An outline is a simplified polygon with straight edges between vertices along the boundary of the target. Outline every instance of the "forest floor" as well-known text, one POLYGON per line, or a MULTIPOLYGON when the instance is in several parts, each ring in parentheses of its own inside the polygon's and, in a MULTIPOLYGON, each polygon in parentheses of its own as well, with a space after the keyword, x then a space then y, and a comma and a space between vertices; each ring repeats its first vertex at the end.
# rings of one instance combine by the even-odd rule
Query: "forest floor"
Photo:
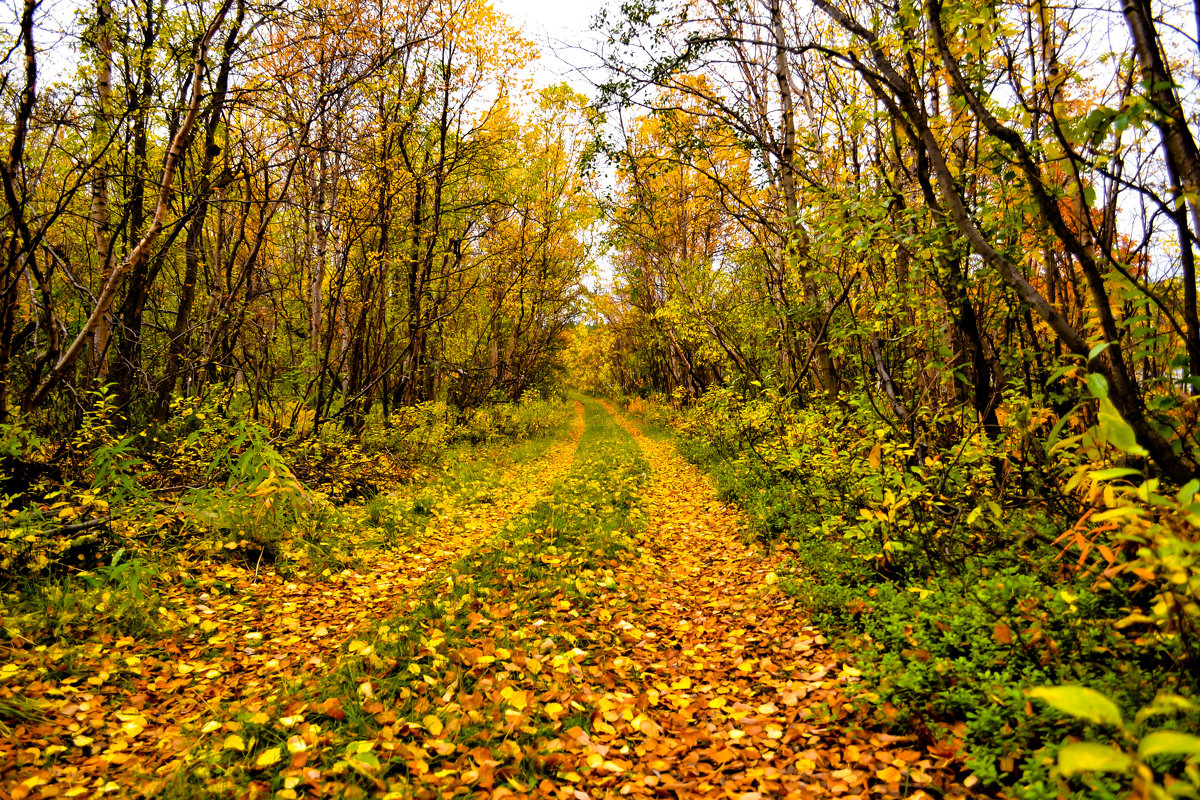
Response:
POLYGON ((859 673, 807 623, 804 611, 781 590, 775 570, 787 552, 767 555, 751 540, 737 511, 718 501, 707 478, 677 455, 670 443, 650 437, 609 406, 589 400, 578 404, 575 422, 554 438, 488 454, 462 479, 422 487, 438 498, 423 529, 400 536, 361 535, 352 568, 322 575, 281 577, 268 565, 214 556, 176 566, 162 576, 162 604, 176 624, 125 636, 97 630, 87 637, 0 653, 0 704, 11 723, 0 729, 0 797, 167 796, 607 797, 942 797, 968 794, 957 782, 960 744, 952 740, 931 745, 871 730, 845 696, 859 673))

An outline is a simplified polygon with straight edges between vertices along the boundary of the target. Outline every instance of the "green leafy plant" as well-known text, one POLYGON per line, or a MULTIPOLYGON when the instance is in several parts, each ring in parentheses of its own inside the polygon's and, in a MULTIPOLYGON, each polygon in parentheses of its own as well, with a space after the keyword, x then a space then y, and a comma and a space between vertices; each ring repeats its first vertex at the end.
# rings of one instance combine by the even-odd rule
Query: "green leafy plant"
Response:
POLYGON ((1200 796, 1200 736, 1173 728, 1147 728, 1146 721, 1160 717, 1189 714, 1194 724, 1200 707, 1188 699, 1177 695, 1160 695, 1149 705, 1139 710, 1132 724, 1127 724, 1118 705, 1104 694, 1082 685, 1040 686, 1029 692, 1029 696, 1045 703, 1054 709, 1086 724, 1092 729, 1105 732, 1109 741, 1087 740, 1068 741, 1058 748, 1057 769, 1065 779, 1113 773, 1128 782, 1136 796, 1154 799, 1200 796))

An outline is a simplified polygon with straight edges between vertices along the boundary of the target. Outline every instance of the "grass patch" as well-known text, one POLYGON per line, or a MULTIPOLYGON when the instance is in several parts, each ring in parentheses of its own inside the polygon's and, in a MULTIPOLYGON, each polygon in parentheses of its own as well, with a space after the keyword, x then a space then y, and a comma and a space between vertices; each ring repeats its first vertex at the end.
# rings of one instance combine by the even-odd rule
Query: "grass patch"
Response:
MULTIPOLYGON (((594 603, 614 601, 605 592, 616 585, 610 567, 636 555, 636 538, 645 518, 638 499, 649 468, 635 442, 597 402, 585 401, 585 425, 574 466, 539 503, 493 538, 429 581, 404 613, 373 626, 347 644, 338 668, 313 689, 303 714, 305 721, 289 734, 315 749, 325 779, 341 780, 347 797, 388 787, 421 796, 434 790, 488 790, 501 785, 528 790, 544 777, 558 774, 559 738, 569 731, 586 732, 590 724, 575 696, 576 678, 601 667, 575 645, 594 603)), ((234 757, 243 766, 255 763, 278 744, 283 731, 265 732, 234 757)), ((275 789, 304 776, 295 759, 269 778, 275 789)))
POLYGON ((419 547, 422 532, 440 515, 451 511, 463 513, 476 506, 493 503, 510 488, 516 471, 543 458, 551 446, 567 436, 574 421, 571 406, 561 406, 550 422, 528 440, 496 440, 486 445, 458 444, 446 452, 439 469, 418 473, 418 479, 391 492, 378 494, 351 510, 364 530, 364 545, 406 550, 419 547))

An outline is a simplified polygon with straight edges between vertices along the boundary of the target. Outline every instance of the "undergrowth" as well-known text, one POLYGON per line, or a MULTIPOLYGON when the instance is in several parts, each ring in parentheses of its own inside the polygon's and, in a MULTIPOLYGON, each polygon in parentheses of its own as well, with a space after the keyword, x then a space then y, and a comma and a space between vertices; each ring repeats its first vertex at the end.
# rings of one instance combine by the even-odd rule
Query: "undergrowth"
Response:
MULTIPOLYGON (((673 429, 683 453, 714 475, 723 498, 744 508, 764 546, 789 551, 787 589, 805 600, 818 624, 856 655, 865 676, 856 700, 893 731, 965 747, 973 785, 988 793, 1026 798, 1127 796, 1130 787, 1146 795, 1170 790, 1194 797, 1200 785, 1200 637, 1200 512, 1196 482, 1171 492, 1137 466, 1143 463, 1113 414, 1094 424, 1074 416, 1055 426, 1048 413, 1014 399, 1000 436, 988 438, 968 419, 927 416, 907 431, 883 424, 871 405, 850 399, 803 407, 770 392, 712 388, 692 407, 638 401, 632 406, 650 425, 673 429), (1047 685, 1086 699, 1056 704, 1034 698, 1047 685), (1097 722, 1093 703, 1110 703, 1122 716, 1097 722), (1175 732, 1167 749, 1143 744, 1167 740, 1152 728, 1175 732)), ((1093 392, 1103 409, 1103 386, 1093 392)))
POLYGON ((247 398, 233 392, 217 392, 202 400, 177 400, 169 423, 127 432, 111 395, 98 392, 71 441, 53 443, 16 424, 0 426, 0 584, 5 638, 29 642, 86 639, 99 626, 120 635, 148 634, 178 621, 158 604, 158 589, 173 571, 213 562, 230 562, 258 573, 266 569, 296 579, 317 580, 355 565, 363 546, 401 547, 453 498, 483 499, 506 465, 537 457, 570 420, 569 405, 532 398, 462 413, 440 402, 408 408, 367 427, 368 434, 356 438, 340 426, 326 425, 319 432, 288 430, 286 414, 255 420, 246 410, 247 398))

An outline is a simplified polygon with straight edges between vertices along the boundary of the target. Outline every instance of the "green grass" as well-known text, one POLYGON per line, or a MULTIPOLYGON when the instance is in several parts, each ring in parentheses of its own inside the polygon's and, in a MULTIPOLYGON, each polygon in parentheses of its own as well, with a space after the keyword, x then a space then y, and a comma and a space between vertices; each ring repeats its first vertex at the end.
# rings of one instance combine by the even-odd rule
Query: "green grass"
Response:
MULTIPOLYGON (((407 548, 418 540, 421 532, 438 513, 452 508, 460 510, 493 502, 511 479, 513 470, 543 458, 552 445, 567 435, 574 421, 574 413, 562 413, 551 428, 531 438, 517 441, 503 440, 487 445, 458 444, 443 456, 441 468, 431 473, 428 480, 410 484, 395 491, 370 498, 355 511, 361 523, 377 530, 378 535, 366 541, 368 546, 407 548)), ((574 412, 569 404, 563 407, 574 412)))
MULTIPOLYGON (((510 682, 536 693, 554 690, 557 679, 546 673, 524 673, 509 660, 551 645, 554 653, 569 652, 576 638, 570 631, 611 580, 606 574, 614 559, 633 558, 644 515, 639 496, 649 469, 636 443, 596 401, 584 400, 585 426, 574 465, 531 510, 508 524, 502 533, 456 562, 422 588, 413 604, 400 616, 378 622, 370 632, 362 630, 335 670, 318 684, 310 700, 310 708, 337 697, 345 718, 315 717, 331 741, 322 750, 322 769, 365 791, 371 791, 376 777, 402 783, 419 777, 401 753, 372 752, 383 764, 365 769, 346 748, 356 742, 375 742, 383 727, 401 731, 406 748, 435 737, 429 730, 431 714, 445 727, 438 735, 451 752, 424 751, 431 771, 447 767, 466 750, 485 742, 502 758, 506 740, 527 751, 568 725, 589 726, 581 714, 553 720, 531 709, 528 721, 518 726, 509 725, 502 706, 488 700, 482 707, 466 707, 467 698, 510 682), (362 686, 370 682, 373 700, 364 702, 362 686)), ((236 762, 252 764, 256 753, 273 744, 279 736, 264 731, 236 762)), ((530 757, 513 766, 518 776, 532 781, 549 769, 530 757)))

